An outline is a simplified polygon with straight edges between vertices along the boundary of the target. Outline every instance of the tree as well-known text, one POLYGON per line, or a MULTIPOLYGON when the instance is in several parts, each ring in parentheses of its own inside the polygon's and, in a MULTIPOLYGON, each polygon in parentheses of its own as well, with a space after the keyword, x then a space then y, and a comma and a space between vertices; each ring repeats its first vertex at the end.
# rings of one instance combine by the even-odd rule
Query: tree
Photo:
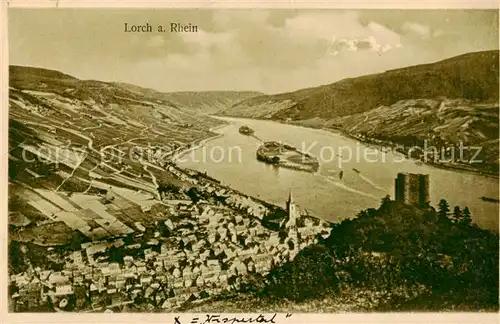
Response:
POLYGON ((169 237, 171 234, 169 229, 163 222, 159 224, 158 229, 160 233, 161 236, 165 238, 165 237, 169 237))
POLYGON ((462 223, 469 225, 472 223, 471 214, 468 208, 469 207, 465 207, 462 214, 462 223))
POLYGON ((174 184, 169 183, 165 183, 161 182, 157 188, 159 193, 166 193, 171 192, 169 193, 177 194, 180 192, 181 188, 178 186, 174 184))
POLYGON ((448 202, 444 199, 441 199, 438 205, 438 216, 443 219, 446 218, 448 218, 450 215, 450 210, 448 202))
POLYGON ((193 204, 196 204, 201 198, 200 199, 200 194, 196 187, 191 187, 191 188, 187 190, 186 195, 192 200, 193 204))
POLYGON ((380 209, 385 210, 389 205, 391 201, 391 197, 390 195, 386 195, 385 197, 381 199, 381 204, 380 209))
POLYGON ((461 221, 463 217, 462 212, 459 206, 455 206, 454 209, 453 213, 453 217, 456 223, 461 221))
POLYGON ((335 274, 336 271, 334 259, 327 247, 319 245, 314 245, 304 248, 292 261, 272 270, 268 277, 270 283, 266 288, 266 292, 275 297, 291 299, 291 300, 300 301, 328 294, 337 288, 338 279, 335 274))

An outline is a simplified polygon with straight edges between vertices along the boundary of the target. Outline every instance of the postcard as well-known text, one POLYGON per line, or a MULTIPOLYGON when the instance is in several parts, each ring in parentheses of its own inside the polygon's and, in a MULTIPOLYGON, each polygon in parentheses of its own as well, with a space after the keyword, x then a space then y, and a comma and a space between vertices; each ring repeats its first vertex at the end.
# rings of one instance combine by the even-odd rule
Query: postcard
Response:
POLYGON ((4 188, 6 206, 4 303, 7 323, 72 322, 156 322, 178 324, 238 323, 429 322, 497 322, 499 306, 499 11, 493 7, 437 6, 404 8, 394 3, 386 7, 304 3, 165 3, 95 3, 14 1, 4 5, 4 110, 4 188))

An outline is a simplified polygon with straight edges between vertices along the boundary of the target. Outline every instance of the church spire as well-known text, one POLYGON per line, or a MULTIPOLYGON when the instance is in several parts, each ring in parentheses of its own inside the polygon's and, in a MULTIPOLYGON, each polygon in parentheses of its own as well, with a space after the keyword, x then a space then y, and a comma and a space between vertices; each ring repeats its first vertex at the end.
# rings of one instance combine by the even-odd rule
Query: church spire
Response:
POLYGON ((290 188, 289 195, 287 203, 286 201, 288 217, 285 218, 283 222, 284 228, 289 229, 291 229, 296 228, 296 224, 298 216, 298 213, 297 208, 293 199, 292 191, 290 188))

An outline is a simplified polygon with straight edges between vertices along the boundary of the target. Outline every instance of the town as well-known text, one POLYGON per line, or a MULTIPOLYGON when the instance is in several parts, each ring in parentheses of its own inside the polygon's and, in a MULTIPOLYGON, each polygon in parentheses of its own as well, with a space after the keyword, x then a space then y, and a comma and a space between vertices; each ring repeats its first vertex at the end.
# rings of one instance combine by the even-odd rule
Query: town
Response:
MULTIPOLYGON (((265 225, 264 219, 270 208, 255 199, 229 189, 208 178, 196 177, 197 172, 183 169, 172 164, 166 168, 178 177, 193 184, 200 195, 199 199, 174 200, 162 194, 163 200, 148 208, 162 210, 156 221, 149 223, 122 219, 125 230, 120 231, 117 220, 113 223, 118 235, 112 238, 89 235, 92 241, 81 244, 80 249, 64 253, 53 253, 53 258, 58 258, 64 264, 60 270, 36 267, 10 277, 11 297, 17 311, 51 307, 57 311, 119 311, 128 306, 158 308, 172 310, 188 302, 194 302, 239 289, 249 275, 266 275, 273 267, 293 259, 300 249, 316 242, 319 236, 328 237, 330 223, 300 214, 290 191, 286 206, 286 216, 281 219, 274 230, 265 225)), ((135 204, 132 198, 128 199, 122 190, 112 189, 103 194, 108 210, 117 209, 135 204)))

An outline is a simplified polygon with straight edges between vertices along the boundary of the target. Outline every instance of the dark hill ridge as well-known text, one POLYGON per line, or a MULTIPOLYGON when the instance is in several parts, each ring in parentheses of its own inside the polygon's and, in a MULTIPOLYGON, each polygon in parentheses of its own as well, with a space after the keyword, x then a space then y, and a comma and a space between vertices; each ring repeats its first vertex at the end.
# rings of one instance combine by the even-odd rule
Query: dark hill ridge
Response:
POLYGON ((34 67, 22 66, 10 65, 9 70, 11 80, 28 79, 35 79, 33 78, 40 79, 65 79, 78 80, 74 77, 55 70, 46 69, 42 68, 34 67))
POLYGON ((283 120, 290 118, 296 120, 308 119, 315 117, 327 119, 364 112, 383 105, 390 105, 400 100, 424 98, 430 99, 439 97, 460 98, 483 102, 498 102, 499 72, 499 50, 465 54, 438 62, 429 64, 412 66, 388 71, 382 73, 346 79, 327 85, 299 90, 294 92, 260 96, 243 101, 234 105, 222 113, 226 115, 283 120))

